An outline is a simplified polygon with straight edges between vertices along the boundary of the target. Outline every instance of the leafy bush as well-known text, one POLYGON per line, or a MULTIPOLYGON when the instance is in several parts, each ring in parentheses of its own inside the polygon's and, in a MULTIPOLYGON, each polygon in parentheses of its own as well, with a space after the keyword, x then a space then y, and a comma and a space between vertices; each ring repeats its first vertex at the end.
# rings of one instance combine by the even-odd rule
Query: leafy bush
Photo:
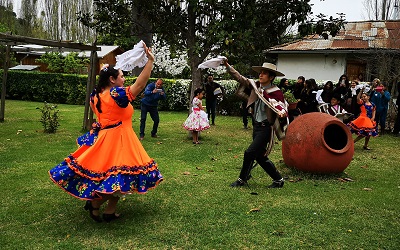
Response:
POLYGON ((242 100, 237 96, 235 94, 238 85, 237 81, 233 80, 222 80, 218 82, 223 88, 224 90, 224 95, 222 101, 218 103, 217 108, 219 113, 223 115, 240 115, 241 113, 241 106, 242 100))
POLYGON ((69 53, 65 56, 64 56, 59 52, 47 52, 38 59, 36 59, 36 61, 44 64, 47 64, 48 69, 52 72, 58 72, 77 73, 81 72, 82 69, 86 68, 86 65, 91 61, 87 58, 80 58, 78 53, 77 52, 73 52, 69 53))
POLYGON ((190 94, 190 88, 191 80, 180 79, 175 81, 166 89, 167 93, 167 98, 168 110, 187 110, 189 107, 190 100, 189 102, 190 94))
MULTIPOLYGON (((67 104, 75 104, 82 105, 85 103, 86 93, 87 77, 86 75, 66 74, 38 72, 15 71, 11 70, 8 72, 6 97, 10 99, 43 102, 67 104)), ((2 74, 2 70, 0 70, 1 76, 2 74)))
POLYGON ((37 107, 41 112, 41 117, 40 121, 42 124, 45 133, 56 133, 57 130, 59 126, 59 115, 58 117, 59 110, 57 109, 57 105, 44 102, 44 104, 42 108, 37 107))
MULTIPOLYGON (((86 96, 87 75, 53 73, 39 72, 13 71, 9 71, 7 82, 7 98, 10 99, 43 102, 51 103, 84 105, 86 96)), ((177 111, 188 110, 190 102, 190 92, 191 80, 185 79, 163 79, 167 97, 166 101, 159 101, 159 110, 172 110, 177 111)), ((234 95, 238 84, 235 80, 221 80, 217 81, 224 89, 224 93, 223 100, 218 103, 217 110, 220 114, 227 115, 240 115, 240 108, 241 100, 234 95)), ((136 77, 126 76, 125 86, 129 86, 136 81, 136 77)), ((131 103, 136 109, 140 108, 141 95, 139 94, 137 98, 131 103)), ((157 78, 151 78, 148 82, 154 82, 157 78)), ((2 76, 2 69, 0 73, 2 76)))

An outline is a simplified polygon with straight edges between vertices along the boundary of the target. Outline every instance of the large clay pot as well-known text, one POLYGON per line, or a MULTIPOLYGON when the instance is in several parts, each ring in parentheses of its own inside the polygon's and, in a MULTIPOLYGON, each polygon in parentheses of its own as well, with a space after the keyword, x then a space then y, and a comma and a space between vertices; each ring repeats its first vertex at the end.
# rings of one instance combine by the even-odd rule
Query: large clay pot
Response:
POLYGON ((305 172, 322 173, 341 173, 350 163, 354 153, 354 145, 351 133, 347 126, 338 119, 326 113, 314 112, 299 116, 290 123, 287 130, 286 137, 282 142, 282 153, 285 164, 289 166, 305 172))

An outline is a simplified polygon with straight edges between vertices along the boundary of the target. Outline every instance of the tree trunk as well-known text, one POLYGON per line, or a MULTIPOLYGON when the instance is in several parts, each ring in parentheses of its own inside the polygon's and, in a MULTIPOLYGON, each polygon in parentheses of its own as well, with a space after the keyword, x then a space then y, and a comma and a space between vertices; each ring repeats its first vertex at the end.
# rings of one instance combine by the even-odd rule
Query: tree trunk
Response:
POLYGON ((202 83, 201 76, 201 70, 197 69, 197 68, 200 63, 202 59, 199 54, 197 50, 196 32, 195 28, 196 20, 196 15, 194 11, 194 7, 192 3, 188 2, 188 8, 187 6, 188 16, 188 31, 187 40, 188 54, 188 58, 190 65, 192 75, 192 79, 191 90, 189 101, 190 103, 189 108, 190 106, 189 113, 192 105, 191 101, 193 98, 194 90, 201 87, 202 83))
MULTIPOLYGON (((141 12, 139 8, 135 5, 133 5, 132 8, 132 22, 134 23, 138 23, 137 28, 138 26, 138 31, 132 30, 134 29, 131 30, 132 36, 136 36, 138 37, 145 42, 146 46, 151 47, 152 45, 152 39, 153 35, 151 31, 152 31, 152 25, 148 17, 142 13, 141 12)), ((132 71, 132 75, 138 76, 144 68, 136 68, 132 71)))
POLYGON ((387 0, 382 0, 382 20, 386 20, 387 16, 386 18, 386 10, 387 0))

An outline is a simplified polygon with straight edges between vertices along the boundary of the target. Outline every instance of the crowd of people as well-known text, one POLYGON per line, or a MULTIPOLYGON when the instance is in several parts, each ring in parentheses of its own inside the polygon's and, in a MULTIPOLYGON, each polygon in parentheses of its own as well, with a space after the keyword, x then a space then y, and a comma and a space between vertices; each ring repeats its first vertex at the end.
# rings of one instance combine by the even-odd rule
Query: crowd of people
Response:
MULTIPOLYGON (((289 85, 287 79, 282 78, 279 87, 284 91, 291 90, 297 101, 297 109, 300 114, 305 114, 311 112, 325 112, 340 119, 348 125, 352 132, 358 136, 354 141, 356 142, 365 136, 365 143, 363 147, 366 150, 370 150, 368 143, 370 137, 384 134, 389 130, 386 120, 391 96, 387 88, 387 84, 376 78, 370 83, 359 81, 362 79, 362 75, 351 81, 348 79, 347 75, 342 74, 335 85, 332 81, 327 81, 321 89, 317 85, 315 80, 311 78, 306 80, 303 76, 299 76, 295 85, 289 85)), ((397 137, 399 133, 399 122, 396 122, 393 132, 397 137)), ((399 120, 398 114, 396 119, 399 120)))

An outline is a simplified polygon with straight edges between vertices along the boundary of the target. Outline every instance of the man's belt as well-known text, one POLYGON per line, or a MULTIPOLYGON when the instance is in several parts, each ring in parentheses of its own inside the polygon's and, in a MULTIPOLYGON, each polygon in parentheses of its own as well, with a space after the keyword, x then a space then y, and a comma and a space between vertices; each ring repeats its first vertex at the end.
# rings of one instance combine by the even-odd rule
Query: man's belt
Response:
POLYGON ((272 124, 270 124, 268 120, 265 120, 261 122, 256 122, 255 121, 254 126, 264 127, 268 126, 272 126, 272 124))

